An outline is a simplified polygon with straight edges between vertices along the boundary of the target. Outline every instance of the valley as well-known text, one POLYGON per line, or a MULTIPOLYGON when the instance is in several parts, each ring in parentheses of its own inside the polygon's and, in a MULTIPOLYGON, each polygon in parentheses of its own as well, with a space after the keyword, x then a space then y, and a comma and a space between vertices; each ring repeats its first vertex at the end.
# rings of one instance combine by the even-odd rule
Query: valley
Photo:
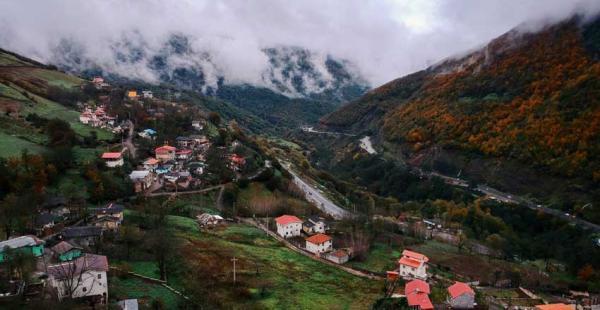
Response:
MULTIPOLYGON (((373 88, 364 71, 364 60, 356 63, 318 48, 263 42, 230 67, 231 55, 191 32, 166 32, 151 38, 145 30, 128 30, 117 36, 99 36, 100 48, 93 42, 58 36, 49 43, 48 54, 22 54, 0 48, 0 308, 15 309, 417 309, 594 310, 600 303, 600 70, 600 17, 574 15, 530 29, 520 25, 481 46, 373 88)), ((224 47, 241 49, 243 44, 225 35, 224 47)))

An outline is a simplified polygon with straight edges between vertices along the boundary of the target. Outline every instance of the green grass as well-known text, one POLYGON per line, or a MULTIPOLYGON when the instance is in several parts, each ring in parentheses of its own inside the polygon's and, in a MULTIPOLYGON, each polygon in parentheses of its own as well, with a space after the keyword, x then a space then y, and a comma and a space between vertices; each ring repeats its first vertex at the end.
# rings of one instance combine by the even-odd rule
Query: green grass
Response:
POLYGON ((3 53, 0 52, 0 66, 15 65, 27 65, 29 64, 25 62, 18 59, 14 56, 9 54, 3 53))
POLYGON ((374 243, 371 248, 367 257, 364 261, 360 262, 356 261, 351 261, 349 265, 375 272, 384 272, 390 270, 396 266, 396 261, 400 258, 401 254, 401 250, 397 247, 391 247, 387 245, 380 243, 374 243))
POLYGON ((78 146, 74 146, 76 147, 73 147, 73 154, 77 163, 77 164, 81 165, 92 162, 96 159, 104 152, 104 148, 82 148, 78 146))
POLYGON ((165 303, 166 309, 176 309, 181 298, 161 285, 144 281, 138 278, 130 277, 123 279, 116 277, 109 277, 110 299, 115 302, 119 300, 135 298, 139 299, 148 305, 155 299, 160 299, 165 303))
POLYGON ((9 157, 20 156, 23 150, 27 150, 30 154, 39 154, 45 152, 46 148, 38 144, 33 143, 15 136, 10 135, 0 132, 0 157, 6 158, 9 157))
POLYGON ((250 286, 251 299, 235 298, 229 301, 232 307, 241 308, 252 306, 269 309, 288 308, 306 309, 311 308, 335 309, 368 308, 379 297, 383 283, 357 277, 294 252, 281 245, 261 231, 251 226, 242 224, 228 224, 226 228, 209 232, 199 232, 193 219, 178 217, 170 217, 169 220, 175 234, 183 240, 201 242, 210 248, 187 249, 194 252, 192 257, 185 257, 193 262, 201 257, 222 260, 227 260, 232 256, 239 258, 238 267, 239 277, 250 286), (260 294, 260 283, 269 283, 266 294, 260 294), (214 254, 211 249, 220 252, 214 254))
POLYGON ((82 84, 83 80, 75 76, 69 75, 58 71, 43 69, 36 69, 32 71, 32 75, 48 82, 48 84, 52 86, 56 86, 66 88, 70 88, 78 86, 82 84))

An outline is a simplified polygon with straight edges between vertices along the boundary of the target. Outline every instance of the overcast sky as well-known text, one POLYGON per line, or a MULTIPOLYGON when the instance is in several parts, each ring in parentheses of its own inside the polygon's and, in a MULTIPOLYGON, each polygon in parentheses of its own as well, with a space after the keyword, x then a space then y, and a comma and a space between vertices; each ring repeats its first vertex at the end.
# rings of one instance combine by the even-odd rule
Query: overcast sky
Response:
POLYGON ((88 0, 2 0, 0 4, 0 46, 45 61, 49 60, 51 47, 61 38, 67 37, 82 42, 96 58, 106 57, 105 47, 107 40, 119 38, 125 33, 137 31, 151 44, 156 44, 167 35, 174 32, 182 32, 197 37, 195 45, 212 52, 217 62, 226 71, 242 80, 253 80, 264 68, 266 61, 261 48, 279 45, 299 46, 331 54, 354 62, 367 80, 374 86, 422 68, 443 58, 481 46, 495 37, 524 22, 533 21, 537 25, 544 21, 555 21, 577 12, 593 15, 600 11, 600 0, 382 0, 378 1, 358 0, 289 0, 285 1, 263 0, 246 1, 190 0, 165 1, 117 0, 102 1, 88 0))

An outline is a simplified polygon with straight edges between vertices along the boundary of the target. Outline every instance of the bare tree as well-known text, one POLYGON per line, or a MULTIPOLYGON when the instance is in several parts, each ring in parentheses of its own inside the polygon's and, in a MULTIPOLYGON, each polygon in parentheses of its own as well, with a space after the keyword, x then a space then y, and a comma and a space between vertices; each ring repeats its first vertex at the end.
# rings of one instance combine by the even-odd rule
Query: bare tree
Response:
POLYGON ((93 271, 106 272, 108 268, 106 257, 99 255, 86 254, 73 261, 53 265, 48 267, 48 271, 54 283, 54 287, 59 291, 59 297, 74 298, 83 297, 87 296, 94 291, 94 287, 99 284, 93 271))

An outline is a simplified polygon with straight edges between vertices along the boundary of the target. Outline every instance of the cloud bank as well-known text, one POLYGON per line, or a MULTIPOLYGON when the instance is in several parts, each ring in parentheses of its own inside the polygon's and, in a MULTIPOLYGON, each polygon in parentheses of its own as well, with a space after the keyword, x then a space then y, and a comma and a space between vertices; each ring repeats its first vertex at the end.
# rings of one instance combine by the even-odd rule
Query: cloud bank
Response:
MULTIPOLYGON (((464 0, 460 1, 446 0, 389 0, 375 1, 353 0, 314 0, 292 1, 259 0, 253 1, 183 0, 179 1, 89 0, 85 1, 73 0, 36 1, 32 0, 0 0, 0 46, 45 62, 56 61, 56 48, 63 39, 78 43, 91 59, 124 72, 151 79, 151 74, 138 67, 129 67, 114 59, 115 42, 129 42, 145 51, 157 51, 172 33, 181 33, 194 38, 189 42, 195 50, 207 52, 214 67, 206 70, 218 70, 232 82, 261 83, 261 77, 269 61, 262 49, 275 46, 299 46, 323 55, 329 54, 353 62, 366 80, 375 86, 425 67, 446 57, 480 46, 517 25, 527 22, 529 27, 563 19, 575 13, 594 15, 600 11, 600 0, 571 1, 565 0, 464 0)), ((198 61, 181 57, 177 61, 198 61)))

